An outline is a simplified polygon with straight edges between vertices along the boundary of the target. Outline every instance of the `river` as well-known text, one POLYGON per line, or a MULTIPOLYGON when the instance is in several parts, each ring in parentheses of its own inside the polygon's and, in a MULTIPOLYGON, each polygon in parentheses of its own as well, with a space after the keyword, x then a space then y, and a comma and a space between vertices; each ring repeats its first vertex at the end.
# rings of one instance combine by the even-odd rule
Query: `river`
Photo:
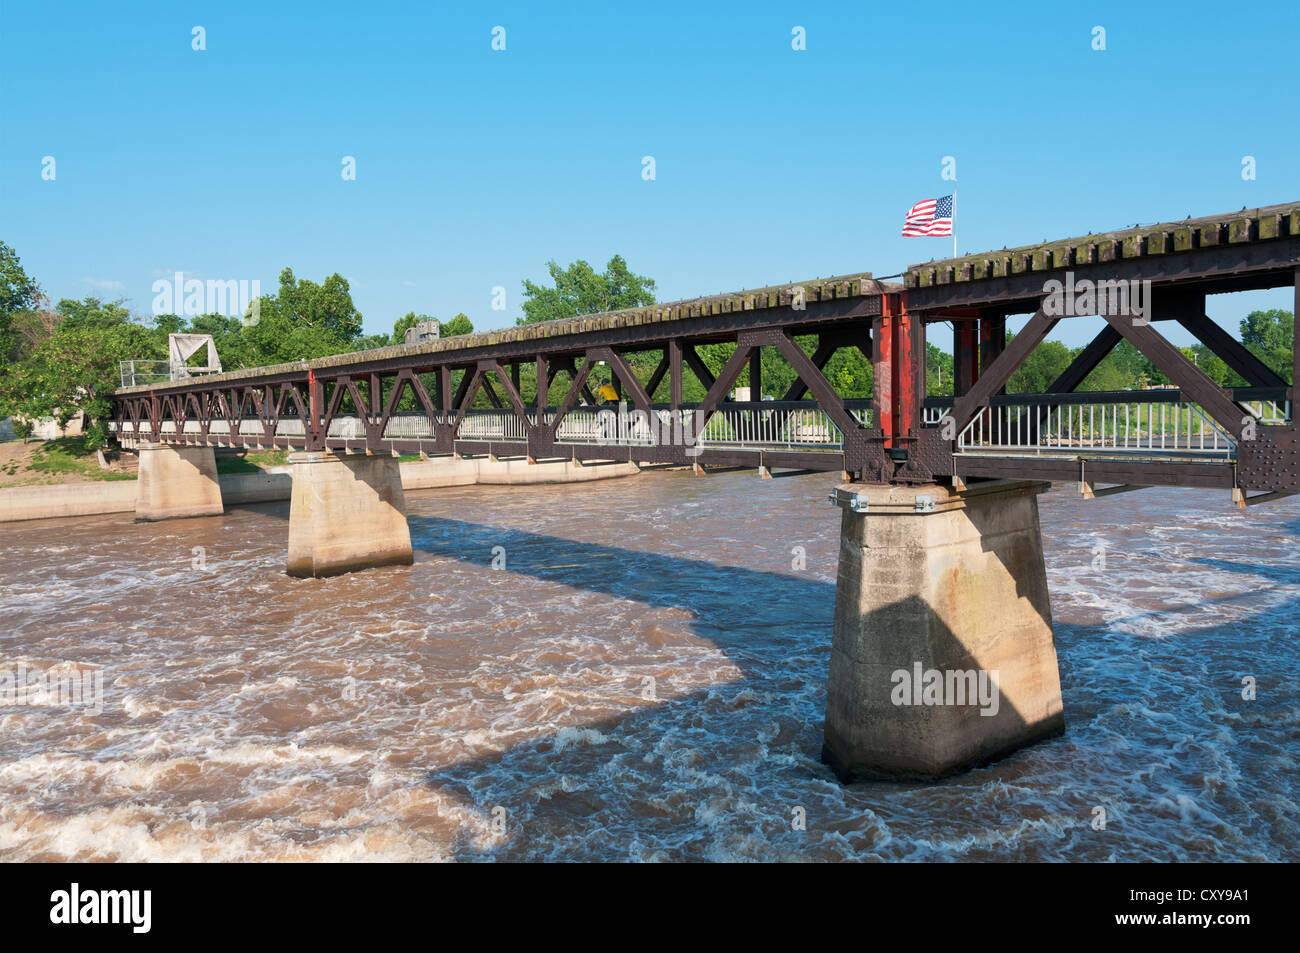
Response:
POLYGON ((102 711, 75 705, 0 706, 0 858, 7 860, 1088 860, 1300 860, 1300 546, 1300 497, 1238 511, 1223 492, 1153 489, 1085 502, 1064 485, 1039 498, 1068 731, 995 764, 937 784, 838 783, 820 761, 840 516, 825 500, 833 478, 819 475, 759 481, 751 471, 696 477, 676 471, 570 486, 456 488, 407 494, 415 564, 316 581, 286 577, 287 503, 232 508, 222 517, 137 525, 127 516, 0 524, 0 669, 102 672, 102 711), (1242 698, 1246 676, 1256 679, 1256 698, 1242 698))

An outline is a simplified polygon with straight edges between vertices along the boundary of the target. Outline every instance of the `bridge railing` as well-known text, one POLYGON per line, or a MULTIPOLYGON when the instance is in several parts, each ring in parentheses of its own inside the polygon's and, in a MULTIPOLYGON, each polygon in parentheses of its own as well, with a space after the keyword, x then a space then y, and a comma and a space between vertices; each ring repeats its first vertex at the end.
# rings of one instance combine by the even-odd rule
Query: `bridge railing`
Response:
MULTIPOLYGON (((1233 437, 1194 403, 1182 400, 1176 388, 1150 391, 996 396, 957 437, 957 454, 994 453, 1073 456, 1080 452, 1178 456, 1217 461, 1235 459, 1236 447, 1233 437)), ((730 449, 838 451, 845 445, 842 432, 827 413, 812 401, 721 403, 698 434, 697 404, 685 404, 676 411, 680 430, 692 445, 730 449)), ((673 410, 656 404, 651 420, 625 404, 620 407, 579 406, 568 413, 559 426, 555 442, 562 445, 649 446, 671 442, 673 410)), ((511 410, 482 408, 467 411, 456 438, 460 440, 527 445, 527 427, 511 410)), ((1292 409, 1282 390, 1259 388, 1236 388, 1232 397, 1263 426, 1283 425, 1291 421, 1292 409)), ((421 412, 400 412, 389 418, 383 439, 434 439, 434 427, 421 412)), ((330 421, 329 438, 365 441, 365 426, 358 416, 339 416, 330 421)), ((928 397, 922 418, 927 426, 941 426, 953 402, 951 397, 928 397)), ((276 436, 305 440, 304 420, 286 413, 277 423, 276 436)), ((865 428, 872 424, 870 400, 847 400, 844 407, 865 428)), ((243 418, 237 430, 242 437, 260 438, 264 431, 259 418, 243 418)), ((229 422, 214 418, 208 434, 218 440, 229 436, 229 422)), ((141 421, 140 434, 132 434, 127 423, 124 437, 152 438, 148 421, 141 421)), ((200 422, 189 419, 182 428, 185 435, 200 435, 200 422)), ((177 432, 174 421, 162 422, 163 436, 177 432)), ((556 408, 547 408, 543 421, 554 421, 556 408)), ((536 413, 529 413, 527 426, 535 425, 536 413)))
MULTIPOLYGON (((1151 390, 1024 395, 998 395, 958 434, 956 452, 1050 455, 1074 455, 1080 451, 1144 455, 1189 456, 1194 459, 1225 460, 1236 458, 1236 439, 1195 403, 1183 400, 1178 388, 1155 388, 1151 390)), ((1230 388, 1231 397, 1262 426, 1286 425, 1291 421, 1291 406, 1283 388, 1230 388)), ((925 423, 940 426, 953 403, 952 397, 927 397, 925 423)))
MULTIPOLYGON (((811 402, 765 402, 721 403, 701 428, 698 419, 698 404, 684 404, 676 412, 679 431, 701 446, 730 448, 835 451, 843 448, 843 435, 827 413, 811 402)), ((657 420, 624 406, 603 408, 585 407, 569 412, 561 422, 557 432, 557 442, 568 444, 604 443, 617 446, 636 446, 667 442, 672 432, 674 410, 666 407, 651 407, 657 420)), ((871 413, 868 400, 846 402, 848 411, 864 426, 869 426, 871 413)), ((554 420, 554 412, 548 412, 547 421, 554 420)))
MULTIPOLYGON (((663 405, 653 406, 654 420, 627 406, 581 406, 568 411, 557 430, 556 443, 565 444, 628 446, 649 446, 670 441, 674 412, 678 421, 678 432, 704 447, 836 451, 843 448, 843 433, 827 413, 812 401, 720 403, 699 433, 698 404, 684 404, 675 411, 663 405)), ((527 443, 527 426, 511 410, 479 408, 467 411, 457 434, 458 440, 527 443)), ((434 427, 421 412, 394 413, 385 427, 383 439, 433 439, 434 427)), ((366 431, 362 419, 354 414, 332 418, 328 432, 329 439, 364 440, 366 431)), ((306 439, 304 421, 298 416, 284 415, 277 422, 275 436, 306 439)), ((844 409, 865 428, 872 424, 870 400, 846 400, 844 409)), ((257 438, 265 433, 260 419, 245 417, 238 422, 238 436, 257 438)), ((230 436, 230 423, 216 418, 209 424, 208 435, 218 439, 230 436)), ((149 420, 141 421, 139 434, 133 434, 128 421, 123 436, 152 437, 149 420)), ((202 433, 198 420, 185 421, 182 432, 190 436, 202 433)), ((162 421, 161 435, 177 433, 175 421, 162 421)), ((543 418, 546 424, 554 421, 557 408, 547 408, 543 418)), ((936 422, 943 410, 927 410, 927 422, 936 422)), ((527 414, 527 425, 536 425, 536 413, 527 414)))
MULTIPOLYGON (((527 432, 525 424, 510 410, 468 410, 459 430, 458 439, 469 440, 489 440, 495 442, 506 442, 513 441, 527 444, 527 432)), ((528 414, 527 418, 530 425, 535 425, 536 414, 528 414)))
POLYGON ((1110 451, 1120 453, 1177 453, 1228 459, 1236 452, 1233 437, 1193 404, 1185 402, 1169 403, 1125 403, 1093 404, 1029 404, 994 406, 981 413, 959 434, 957 452, 1028 451, 1041 455, 1064 451, 1110 451))
POLYGON ((1289 424, 1291 420, 1291 404, 1289 400, 1266 399, 1242 400, 1241 405, 1263 425, 1278 426, 1289 424))

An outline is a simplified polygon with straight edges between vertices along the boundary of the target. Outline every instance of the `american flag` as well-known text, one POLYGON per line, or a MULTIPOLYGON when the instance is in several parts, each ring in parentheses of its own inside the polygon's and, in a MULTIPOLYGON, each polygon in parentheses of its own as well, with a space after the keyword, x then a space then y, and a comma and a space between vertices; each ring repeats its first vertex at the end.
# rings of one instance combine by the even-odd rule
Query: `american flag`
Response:
POLYGON ((902 232, 902 237, 935 236, 952 236, 952 219, 953 195, 940 198, 923 200, 915 204, 908 213, 902 232))

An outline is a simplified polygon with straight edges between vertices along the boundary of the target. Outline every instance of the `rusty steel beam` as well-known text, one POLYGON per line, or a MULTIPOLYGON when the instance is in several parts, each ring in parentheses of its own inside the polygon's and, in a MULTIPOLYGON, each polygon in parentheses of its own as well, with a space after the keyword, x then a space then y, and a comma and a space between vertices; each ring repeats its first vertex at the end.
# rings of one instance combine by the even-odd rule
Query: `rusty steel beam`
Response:
MULTIPOLYGON (((1295 407, 1297 393, 1296 388, 1300 386, 1300 333, 1296 333, 1293 328, 1293 372, 1289 397, 1295 407)), ((1294 300, 1293 307, 1293 318, 1296 322, 1300 322, 1300 265, 1297 265, 1293 273, 1294 300)))
POLYGON ((1226 331, 1204 313, 1179 316, 1175 319, 1227 365, 1251 385, 1267 387, 1287 387, 1285 381, 1226 331))
POLYGON ((979 320, 970 318, 953 320, 954 336, 954 394, 959 396, 968 392, 979 376, 979 320))
POLYGON ((1241 438, 1246 412, 1234 402, 1230 394, 1214 382, 1148 324, 1138 324, 1130 315, 1105 315, 1105 320, 1123 336, 1196 403, 1200 404, 1209 415, 1235 438, 1241 438))
POLYGON ((683 355, 688 365, 706 391, 712 388, 715 382, 715 378, 698 354, 692 344, 684 344, 683 349, 683 355))
POLYGON ((554 417, 548 427, 549 437, 553 441, 558 430, 559 425, 576 402, 578 395, 585 387, 586 381, 595 362, 589 357, 585 357, 580 369, 572 376, 570 386, 554 417))
POLYGON ((969 424, 979 410, 988 404, 989 399, 1002 389, 1010 377, 1032 351, 1056 325, 1059 319, 1048 315, 1040 308, 1010 343, 984 370, 980 378, 967 394, 955 400, 952 415, 958 435, 969 424))
POLYGON ((652 413, 650 397, 621 354, 612 348, 598 348, 592 350, 590 356, 608 363, 616 381, 620 381, 627 389, 636 408, 650 414, 652 413))
POLYGON ((1012 457, 985 457, 969 454, 959 454, 954 457, 954 467, 962 478, 979 477, 1007 479, 1043 480, 1074 483, 1088 481, 1106 483, 1229 489, 1235 484, 1232 463, 1181 463, 1157 461, 1146 462, 1108 459, 1059 459, 1012 457))

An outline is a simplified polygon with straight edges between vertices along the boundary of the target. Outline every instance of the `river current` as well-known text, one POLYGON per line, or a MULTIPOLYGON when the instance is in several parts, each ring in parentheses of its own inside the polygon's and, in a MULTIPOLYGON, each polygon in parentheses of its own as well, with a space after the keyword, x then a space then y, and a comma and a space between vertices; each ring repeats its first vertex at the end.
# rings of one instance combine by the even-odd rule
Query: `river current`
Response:
POLYGON ((407 494, 415 564, 314 581, 285 576, 288 503, 231 508, 223 517, 137 525, 128 515, 0 524, 0 671, 100 673, 103 704, 0 704, 0 860, 995 860, 1300 860, 1300 497, 1238 511, 1223 492, 1153 489, 1086 502, 1064 485, 1039 498, 1067 723, 1066 734, 940 784, 838 783, 820 760, 840 518, 826 500, 829 475, 760 480, 750 471, 697 477, 674 471, 579 485, 440 489, 407 494))

